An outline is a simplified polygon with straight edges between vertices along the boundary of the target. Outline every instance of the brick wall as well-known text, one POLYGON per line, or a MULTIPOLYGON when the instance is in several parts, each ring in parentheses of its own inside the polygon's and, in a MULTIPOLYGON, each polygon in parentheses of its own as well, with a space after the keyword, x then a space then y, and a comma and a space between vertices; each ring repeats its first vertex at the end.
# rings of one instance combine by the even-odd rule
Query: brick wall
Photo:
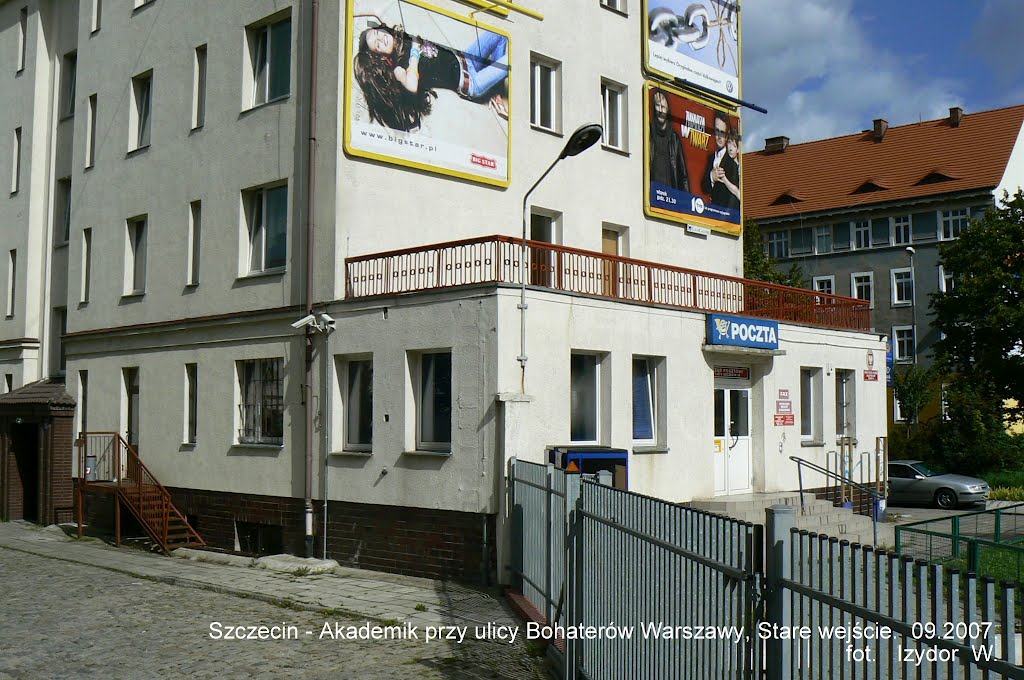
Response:
POLYGON ((4 520, 16 520, 23 519, 23 493, 21 479, 15 456, 9 449, 9 438, 5 438, 5 450, 3 451, 4 477, 2 488, 5 493, 6 504, 4 520))
POLYGON ((74 410, 68 410, 54 413, 50 432, 49 480, 47 496, 44 500, 44 509, 47 514, 46 523, 70 522, 74 520, 74 491, 72 463, 72 455, 74 443, 74 410))

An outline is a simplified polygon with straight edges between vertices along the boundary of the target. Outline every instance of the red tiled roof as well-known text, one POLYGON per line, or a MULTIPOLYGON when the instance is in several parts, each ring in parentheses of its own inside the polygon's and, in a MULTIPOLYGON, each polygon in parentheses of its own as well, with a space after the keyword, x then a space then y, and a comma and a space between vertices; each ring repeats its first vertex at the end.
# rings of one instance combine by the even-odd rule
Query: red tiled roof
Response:
POLYGON ((779 153, 751 152, 744 155, 744 215, 752 219, 771 218, 969 190, 995 188, 1001 180, 1024 119, 1024 104, 1001 109, 963 115, 959 127, 952 127, 948 118, 888 128, 881 143, 874 141, 873 131, 793 145, 779 153))

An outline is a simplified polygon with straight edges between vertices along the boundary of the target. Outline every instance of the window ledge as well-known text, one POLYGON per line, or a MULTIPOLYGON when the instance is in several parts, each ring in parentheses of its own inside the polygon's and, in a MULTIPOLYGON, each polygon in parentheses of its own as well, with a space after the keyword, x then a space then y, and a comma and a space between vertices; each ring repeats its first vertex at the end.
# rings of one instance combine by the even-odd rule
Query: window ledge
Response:
POLYGON ((251 449, 251 450, 266 451, 279 451, 283 450, 284 446, 283 444, 270 444, 248 443, 235 443, 230 446, 230 449, 237 451, 251 449))
POLYGON ((800 445, 803 447, 825 447, 825 441, 812 440, 803 440, 800 445))
POLYGON ((182 442, 179 447, 179 451, 191 451, 197 449, 197 442, 182 442))
POLYGON ((152 5, 156 0, 147 0, 133 8, 132 13, 133 15, 139 11, 143 9, 152 5))
POLYGON ((632 452, 633 450, 634 455, 645 454, 666 454, 670 452, 670 450, 667 446, 651 445, 638 445, 633 447, 632 452))
POLYGON ((135 157, 144 153, 149 150, 150 146, 149 144, 145 144, 147 145, 137 147, 128 151, 125 157, 126 159, 135 157))
POLYGON ((135 292, 125 293, 121 296, 121 300, 128 299, 137 299, 141 298, 145 296, 145 291, 133 291, 135 292))
POLYGON ((599 5, 606 10, 623 17, 628 18, 628 14, 625 10, 615 7, 608 5, 603 2, 599 5))
POLYGON ((628 150, 617 147, 612 146, 602 143, 601 147, 605 150, 625 157, 630 157, 630 154, 628 150))
POLYGON ((56 250, 66 248, 70 245, 70 241, 64 240, 54 244, 53 248, 56 250))
POLYGON ((890 307, 897 308, 907 308, 912 306, 912 302, 892 302, 890 307))
POLYGON ((287 267, 280 267, 261 271, 252 272, 236 277, 236 280, 242 281, 247 280, 280 275, 286 273, 287 267))
POLYGON ((336 451, 332 451, 328 454, 333 457, 361 457, 368 458, 373 456, 372 451, 341 450, 336 451))
POLYGON ((564 138, 564 135, 561 131, 550 128, 543 127, 543 126, 531 123, 531 128, 532 130, 547 134, 559 138, 564 138))
POLYGON ((291 94, 289 93, 254 105, 241 111, 242 116, 266 107, 286 100, 290 98, 291 94))
POLYGON ((407 451, 403 451, 402 455, 434 457, 441 457, 446 458, 452 455, 451 451, 438 451, 416 450, 411 450, 407 451))

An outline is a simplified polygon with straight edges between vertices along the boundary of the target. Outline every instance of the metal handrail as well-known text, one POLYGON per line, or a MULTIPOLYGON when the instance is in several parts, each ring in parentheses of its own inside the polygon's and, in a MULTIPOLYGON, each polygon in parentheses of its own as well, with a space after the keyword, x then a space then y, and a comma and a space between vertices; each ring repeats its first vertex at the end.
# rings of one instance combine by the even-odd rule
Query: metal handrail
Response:
POLYGON ((798 479, 800 490, 801 510, 804 506, 804 494, 802 478, 802 471, 804 466, 816 471, 868 494, 874 499, 871 516, 873 531, 873 543, 877 546, 877 525, 878 501, 884 497, 874 490, 849 478, 806 460, 796 456, 788 457, 798 465, 798 479))

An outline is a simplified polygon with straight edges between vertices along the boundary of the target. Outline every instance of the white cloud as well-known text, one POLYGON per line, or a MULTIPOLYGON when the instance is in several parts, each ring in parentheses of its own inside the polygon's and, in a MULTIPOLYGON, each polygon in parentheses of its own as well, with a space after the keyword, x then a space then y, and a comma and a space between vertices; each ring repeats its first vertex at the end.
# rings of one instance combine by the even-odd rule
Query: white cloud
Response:
POLYGON ((999 77, 1008 78, 1018 75, 1024 70, 1024 63, 1020 58, 1020 29, 1024 24, 1024 4, 1018 0, 985 0, 977 21, 972 30, 968 45, 972 51, 982 56, 992 67, 999 77))
POLYGON ((874 118, 884 118, 893 126, 946 115, 950 106, 964 105, 958 82, 949 79, 924 77, 915 71, 915 60, 871 41, 871 37, 859 22, 850 0, 749 0, 743 4, 743 59, 744 99, 769 109, 767 115, 747 110, 744 114, 744 147, 747 152, 762 148, 765 136, 786 135, 795 143, 856 132, 869 128, 874 118))

